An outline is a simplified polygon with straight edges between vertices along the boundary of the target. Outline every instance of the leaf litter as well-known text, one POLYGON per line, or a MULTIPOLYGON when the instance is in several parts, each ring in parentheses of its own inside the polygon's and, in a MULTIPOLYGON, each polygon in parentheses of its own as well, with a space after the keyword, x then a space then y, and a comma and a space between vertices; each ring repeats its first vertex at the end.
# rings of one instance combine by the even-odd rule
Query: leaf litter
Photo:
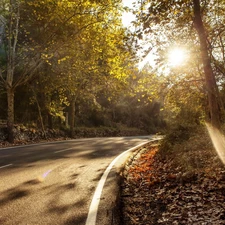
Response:
MULTIPOLYGON (((162 158, 159 152, 159 148, 157 143, 150 143, 139 149, 127 162, 123 174, 123 181, 121 191, 122 211, 123 225, 136 225, 179 224, 214 225, 225 224, 225 168, 217 156, 213 154, 206 149, 192 152, 192 159, 200 158, 201 166, 192 169, 185 167, 181 164, 174 162, 173 157, 162 158)), ((176 157, 182 157, 177 153, 176 157)), ((191 154, 189 151, 185 154, 191 154)))

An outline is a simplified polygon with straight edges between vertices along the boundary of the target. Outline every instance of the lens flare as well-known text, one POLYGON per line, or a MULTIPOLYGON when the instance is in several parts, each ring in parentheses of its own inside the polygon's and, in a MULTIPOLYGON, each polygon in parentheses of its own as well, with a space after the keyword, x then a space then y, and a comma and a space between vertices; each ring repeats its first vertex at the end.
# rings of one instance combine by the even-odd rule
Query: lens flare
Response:
POLYGON ((50 170, 46 171, 43 175, 42 173, 42 176, 39 176, 38 179, 39 182, 43 182, 48 175, 52 170, 50 170))
POLYGON ((49 170, 45 172, 42 176, 44 178, 46 178, 48 175, 52 170, 49 170))
POLYGON ((216 128, 215 128, 209 124, 207 122, 206 125, 208 131, 213 144, 215 149, 216 149, 216 151, 222 162, 225 164, 225 138, 223 134, 216 128))

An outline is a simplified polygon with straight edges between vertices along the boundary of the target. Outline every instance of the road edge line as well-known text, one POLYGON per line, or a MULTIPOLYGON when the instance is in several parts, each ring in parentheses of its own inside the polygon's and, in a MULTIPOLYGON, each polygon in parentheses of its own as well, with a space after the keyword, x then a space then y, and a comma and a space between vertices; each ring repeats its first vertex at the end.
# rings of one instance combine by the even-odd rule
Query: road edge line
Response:
POLYGON ((146 142, 140 144, 125 151, 116 157, 110 164, 106 169, 103 174, 98 184, 92 199, 89 209, 87 219, 85 225, 95 225, 96 223, 98 208, 100 202, 101 196, 102 191, 106 180, 112 168, 119 159, 120 158, 124 155, 130 151, 132 151, 148 143, 150 141, 146 141, 146 142))
POLYGON ((0 166, 0 169, 12 166, 14 164, 6 164, 8 165, 0 166))

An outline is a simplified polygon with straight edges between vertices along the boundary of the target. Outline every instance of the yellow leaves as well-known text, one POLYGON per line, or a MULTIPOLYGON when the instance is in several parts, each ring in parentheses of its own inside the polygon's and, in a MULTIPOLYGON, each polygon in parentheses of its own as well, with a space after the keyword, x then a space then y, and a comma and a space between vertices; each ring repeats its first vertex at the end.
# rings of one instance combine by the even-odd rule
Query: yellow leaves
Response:
POLYGON ((42 53, 41 56, 42 59, 51 59, 54 55, 51 53, 52 54, 42 53))
POLYGON ((50 54, 42 53, 41 56, 41 58, 45 60, 47 64, 51 65, 53 64, 49 61, 52 57, 53 58, 54 55, 52 53, 50 54))
POLYGON ((63 1, 58 1, 57 3, 58 7, 61 7, 63 5, 63 1))
POLYGON ((50 61, 48 60, 45 61, 50 65, 52 65, 50 61))
POLYGON ((48 55, 43 53, 41 55, 42 60, 43 59, 49 58, 48 57, 48 55))
POLYGON ((60 59, 58 59, 58 64, 60 64, 60 63, 65 61, 71 57, 67 56, 65 57, 64 57, 60 59))

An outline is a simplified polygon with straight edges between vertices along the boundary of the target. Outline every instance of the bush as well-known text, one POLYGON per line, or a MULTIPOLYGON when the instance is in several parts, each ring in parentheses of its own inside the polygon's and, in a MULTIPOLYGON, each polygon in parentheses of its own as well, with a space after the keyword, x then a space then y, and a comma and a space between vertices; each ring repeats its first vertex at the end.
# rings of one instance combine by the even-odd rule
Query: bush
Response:
POLYGON ((183 125, 179 124, 171 128, 167 133, 165 137, 161 142, 160 147, 160 151, 164 153, 173 151, 172 150, 174 145, 182 143, 183 141, 187 141, 191 137, 192 133, 196 131, 199 128, 195 125, 183 125))
POLYGON ((133 136, 142 135, 146 135, 146 132, 136 128, 129 128, 125 127, 121 128, 107 127, 95 127, 91 128, 85 127, 79 127, 74 129, 75 137, 76 138, 85 137, 83 138, 94 137, 110 137, 129 136, 133 136))

